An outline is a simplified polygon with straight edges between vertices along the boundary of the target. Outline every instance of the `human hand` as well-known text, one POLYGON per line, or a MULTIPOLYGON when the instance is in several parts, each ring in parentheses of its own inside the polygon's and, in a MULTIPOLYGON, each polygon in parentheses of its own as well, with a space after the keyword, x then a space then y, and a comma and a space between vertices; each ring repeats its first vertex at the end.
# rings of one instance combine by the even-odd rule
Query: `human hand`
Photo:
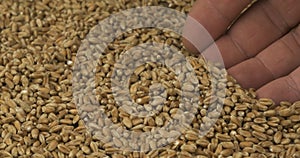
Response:
MULTIPOLYGON (((256 88, 258 97, 264 97, 273 99, 277 103, 284 101, 288 101, 292 102, 300 100, 300 2, 299 0, 259 0, 237 19, 241 12, 252 1, 246 0, 198 0, 194 5, 189 15, 200 23, 212 36, 222 55, 225 66, 229 74, 233 76, 243 88, 256 88), (235 19, 235 22, 227 32, 227 29, 235 19)), ((187 20, 183 33, 184 37, 189 37, 184 39, 184 44, 190 52, 198 53, 198 50, 204 50, 200 52, 209 54, 213 50, 210 45, 212 41, 199 41, 201 37, 201 31, 193 28, 195 28, 190 20, 187 20)))

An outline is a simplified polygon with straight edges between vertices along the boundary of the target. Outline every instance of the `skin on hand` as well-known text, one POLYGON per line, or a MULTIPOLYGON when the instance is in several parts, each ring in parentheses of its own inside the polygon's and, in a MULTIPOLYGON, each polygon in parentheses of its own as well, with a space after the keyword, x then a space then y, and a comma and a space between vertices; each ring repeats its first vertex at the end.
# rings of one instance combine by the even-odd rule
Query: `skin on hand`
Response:
MULTIPOLYGON (((213 38, 220 51, 229 74, 236 78, 239 84, 245 88, 253 88, 257 89, 258 98, 272 98, 277 104, 281 101, 288 101, 292 102, 300 100, 300 11, 300 0, 260 0, 253 5, 244 13, 239 18, 240 12, 252 2, 248 0, 198 0, 193 7, 189 15, 203 25, 213 38), (228 31, 227 29, 233 21, 235 21, 228 31)), ((197 43, 201 37, 201 30, 193 29, 193 25, 187 20, 182 36, 188 37, 189 41, 183 38, 184 43, 188 50, 195 53, 200 53, 196 50, 201 50, 201 53, 209 53, 214 50, 210 46, 212 41, 202 41, 197 43)))

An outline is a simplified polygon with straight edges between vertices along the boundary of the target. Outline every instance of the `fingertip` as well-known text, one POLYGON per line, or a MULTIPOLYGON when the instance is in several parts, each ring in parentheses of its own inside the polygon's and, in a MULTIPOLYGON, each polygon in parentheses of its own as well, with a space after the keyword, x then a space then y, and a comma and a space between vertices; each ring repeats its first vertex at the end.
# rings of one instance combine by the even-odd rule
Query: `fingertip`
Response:
POLYGON ((255 58, 251 58, 251 59, 246 60, 228 69, 228 73, 234 77, 235 77, 238 82, 242 87, 247 88, 253 88, 257 89, 261 87, 274 79, 272 74, 266 69, 264 65, 255 58))
POLYGON ((282 101, 287 101, 292 103, 298 100, 300 100, 300 90, 298 89, 296 89, 290 85, 288 77, 284 77, 280 78, 271 82, 257 90, 257 94, 258 98, 269 98, 273 100, 276 104, 278 104, 282 101))
POLYGON ((212 36, 215 40, 216 39, 224 33, 229 25, 239 16, 243 9, 247 7, 250 4, 251 0, 221 0, 223 1, 217 0, 197 0, 188 15, 192 17, 202 24, 208 31, 212 36))
POLYGON ((182 41, 185 48, 191 53, 192 53, 196 55, 200 54, 200 53, 194 45, 188 40, 184 37, 182 37, 182 41))

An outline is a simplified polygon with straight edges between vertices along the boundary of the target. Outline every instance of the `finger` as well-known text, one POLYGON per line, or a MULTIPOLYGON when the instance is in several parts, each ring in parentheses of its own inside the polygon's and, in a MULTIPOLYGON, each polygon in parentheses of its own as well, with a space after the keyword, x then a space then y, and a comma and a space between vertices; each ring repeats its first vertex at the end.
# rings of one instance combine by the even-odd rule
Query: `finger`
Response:
POLYGON ((291 30, 288 34, 264 50, 255 57, 259 59, 259 60, 263 62, 266 68, 272 73, 274 78, 278 78, 287 75, 300 65, 300 25, 298 25, 295 29, 291 30))
POLYGON ((287 75, 299 66, 300 66, 300 25, 295 29, 294 29, 285 36, 271 45, 256 56, 232 67, 228 70, 229 74, 235 77, 240 84, 246 88, 258 88, 271 81, 277 78, 287 75))
MULTIPOLYGON (((223 1, 215 0, 198 0, 194 5, 189 14, 189 15, 198 22, 209 32, 213 39, 216 39, 223 34, 224 34, 227 28, 231 23, 240 13, 251 1, 249 0, 221 0, 223 1)), ((194 25, 192 20, 188 18, 184 27, 183 36, 190 40, 183 39, 184 44, 189 50, 193 52, 197 52, 193 44, 199 49, 197 50, 202 50, 208 46, 212 41, 207 41, 205 40, 199 41, 199 37, 203 36, 203 30, 197 30, 194 25), (200 42, 194 42, 195 40, 200 42)))
POLYGON ((278 79, 273 81, 268 84, 257 90, 257 93, 258 97, 263 98, 269 98, 273 99, 276 103, 279 103, 281 101, 285 101, 294 102, 298 100, 300 100, 300 67, 299 67, 289 75, 278 79))
POLYGON ((300 21, 300 16, 299 12, 300 8, 300 1, 296 0, 290 0, 286 1, 280 0, 267 0, 265 1, 260 1, 247 11, 231 28, 228 33, 220 38, 216 43, 219 49, 222 54, 225 65, 228 68, 245 60, 255 56, 256 55, 275 41, 287 33, 290 29, 295 27, 300 21))

